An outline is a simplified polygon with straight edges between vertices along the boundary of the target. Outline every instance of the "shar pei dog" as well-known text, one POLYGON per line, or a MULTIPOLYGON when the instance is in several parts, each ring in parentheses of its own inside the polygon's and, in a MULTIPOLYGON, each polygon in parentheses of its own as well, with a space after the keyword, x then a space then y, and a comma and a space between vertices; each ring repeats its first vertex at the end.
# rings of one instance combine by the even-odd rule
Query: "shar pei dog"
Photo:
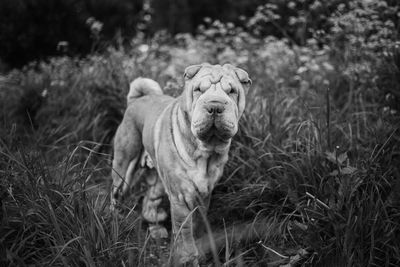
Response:
POLYGON ((245 108, 245 96, 251 83, 246 71, 228 64, 222 65, 201 64, 187 67, 184 74, 185 82, 182 94, 177 98, 164 95, 158 83, 148 78, 137 78, 131 84, 127 99, 128 105, 122 121, 117 130, 114 140, 114 151, 112 175, 113 181, 111 197, 111 210, 137 180, 134 174, 142 167, 154 169, 145 176, 149 186, 142 205, 142 215, 150 224, 150 231, 153 236, 166 237, 166 229, 158 224, 167 218, 167 213, 159 205, 164 194, 169 197, 173 235, 173 258, 176 265, 198 264, 198 251, 195 241, 197 229, 199 225, 199 207, 207 211, 212 190, 222 175, 224 167, 228 159, 228 153, 232 138, 238 131, 238 122, 245 108))

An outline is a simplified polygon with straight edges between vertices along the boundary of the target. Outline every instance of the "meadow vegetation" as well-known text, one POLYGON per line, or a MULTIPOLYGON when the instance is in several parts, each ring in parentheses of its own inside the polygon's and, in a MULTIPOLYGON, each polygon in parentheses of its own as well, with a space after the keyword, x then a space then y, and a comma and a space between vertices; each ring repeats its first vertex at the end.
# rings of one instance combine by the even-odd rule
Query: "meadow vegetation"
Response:
POLYGON ((234 139, 223 178, 214 191, 208 218, 214 233, 221 233, 224 249, 212 252, 219 255, 206 257, 205 262, 210 265, 239 266, 400 266, 400 51, 398 33, 399 8, 387 5, 386 1, 350 1, 349 5, 336 5, 325 22, 330 25, 328 32, 318 32, 299 43, 287 38, 283 31, 281 37, 260 37, 260 25, 279 19, 272 5, 260 6, 245 28, 240 28, 231 23, 207 20, 196 35, 180 34, 173 36, 161 31, 148 39, 139 34, 131 40, 129 48, 110 46, 107 50, 81 58, 65 56, 29 64, 20 69, 11 71, 0 80, 0 186, 2 217, 0 232, 1 266, 157 266, 168 261, 168 242, 157 242, 149 238, 140 215, 140 198, 144 193, 143 187, 135 189, 135 195, 127 199, 122 217, 111 216, 108 209, 111 165, 111 140, 124 112, 129 81, 140 75, 158 80, 167 94, 178 96, 182 88, 184 67, 201 62, 234 64, 247 70, 254 83, 247 97, 246 111, 240 123, 240 131, 234 139), (254 238, 234 242, 231 231, 242 232, 254 238))

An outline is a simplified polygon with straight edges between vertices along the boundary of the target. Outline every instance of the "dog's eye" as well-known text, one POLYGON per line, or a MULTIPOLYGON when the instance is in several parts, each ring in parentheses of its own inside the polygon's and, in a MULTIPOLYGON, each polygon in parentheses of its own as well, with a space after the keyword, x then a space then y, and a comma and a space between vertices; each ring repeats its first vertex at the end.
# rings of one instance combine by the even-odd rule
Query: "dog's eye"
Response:
POLYGON ((232 88, 229 90, 229 94, 236 94, 236 90, 233 88, 232 88))

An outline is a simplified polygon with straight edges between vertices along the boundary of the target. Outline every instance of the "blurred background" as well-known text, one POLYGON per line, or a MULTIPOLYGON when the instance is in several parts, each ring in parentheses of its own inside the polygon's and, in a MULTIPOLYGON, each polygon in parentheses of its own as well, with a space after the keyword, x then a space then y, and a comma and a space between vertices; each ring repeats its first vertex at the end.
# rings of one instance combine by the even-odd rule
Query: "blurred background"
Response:
MULTIPOLYGON (((279 0, 235 0, 205 0, 201 1, 187 0, 167 0, 163 1, 141 0, 69 0, 58 2, 43 0, 3 0, 0 4, 0 55, 3 67, 19 67, 33 60, 38 60, 64 53, 71 55, 83 55, 93 52, 93 48, 103 48, 109 45, 116 46, 120 45, 129 46, 131 39, 139 34, 144 34, 148 39, 161 29, 172 35, 182 33, 201 34, 203 29, 213 22, 231 23, 237 27, 241 27, 243 32, 251 33, 259 37, 272 36, 289 39, 293 44, 304 45, 309 38, 316 37, 320 46, 327 43, 325 34, 333 32, 335 12, 339 6, 343 15, 351 10, 354 16, 362 15, 367 20, 363 26, 369 35, 377 34, 388 27, 396 32, 398 21, 397 12, 397 0, 382 1, 343 1, 339 0, 325 1, 303 0, 299 1, 279 0), (373 4, 377 14, 368 18, 367 14, 360 14, 354 5, 355 2, 362 4, 373 4), (382 25, 374 25, 375 29, 367 24, 377 21, 388 24, 382 25)), ((363 10, 359 5, 360 11, 368 12, 372 10, 363 10)), ((380 33, 388 36, 392 32, 380 33)))
POLYGON ((264 226, 258 242, 249 241, 227 247, 218 257, 208 258, 208 263, 242 266, 400 266, 400 30, 400 5, 398 0, 89 0, 0 0, 0 192, 3 213, 0 249, 0 265, 9 266, 159 266, 167 260, 168 249, 146 239, 137 206, 144 191, 137 192, 126 201, 124 220, 114 219, 108 212, 112 139, 124 113, 129 82, 140 75, 159 81, 166 94, 177 96, 182 92, 184 68, 204 62, 215 64, 231 63, 248 71, 253 83, 246 100, 246 111, 240 122, 240 130, 233 140, 228 163, 221 181, 215 189, 208 218, 213 230, 240 223, 264 226))

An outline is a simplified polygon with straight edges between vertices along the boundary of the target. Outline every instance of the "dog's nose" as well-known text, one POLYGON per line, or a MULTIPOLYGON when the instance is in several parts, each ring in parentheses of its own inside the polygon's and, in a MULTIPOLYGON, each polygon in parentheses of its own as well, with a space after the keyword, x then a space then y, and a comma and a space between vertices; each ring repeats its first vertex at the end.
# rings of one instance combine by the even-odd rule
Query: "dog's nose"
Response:
POLYGON ((211 115, 216 115, 221 114, 224 110, 225 109, 223 103, 218 102, 215 102, 207 104, 205 108, 206 108, 207 112, 211 115))

